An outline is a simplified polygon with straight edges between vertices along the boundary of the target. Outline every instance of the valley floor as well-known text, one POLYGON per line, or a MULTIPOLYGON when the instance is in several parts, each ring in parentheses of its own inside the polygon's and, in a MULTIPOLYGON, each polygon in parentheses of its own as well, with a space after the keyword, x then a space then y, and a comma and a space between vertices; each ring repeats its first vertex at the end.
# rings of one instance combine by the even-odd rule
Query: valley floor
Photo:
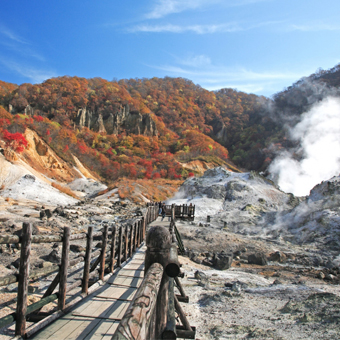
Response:
MULTIPOLYGON (((182 281, 186 294, 191 298, 189 303, 183 305, 191 324, 197 327, 196 338, 201 340, 220 339, 295 339, 338 339, 340 335, 340 293, 338 283, 339 276, 334 276, 332 281, 321 279, 320 273, 326 269, 300 265, 289 262, 284 264, 276 262, 270 262, 266 265, 247 264, 246 260, 238 259, 233 261, 231 268, 222 271, 200 264, 200 256, 204 259, 207 251, 219 251, 223 248, 227 252, 246 247, 246 252, 252 252, 259 248, 266 253, 277 251, 280 247, 264 241, 258 241, 230 233, 223 232, 224 236, 186 223, 178 223, 177 225, 186 246, 192 247, 191 254, 196 252, 195 262, 186 257, 181 257, 182 269, 186 274, 182 281), (201 233, 201 238, 189 241, 187 237, 198 229, 201 233)), ((293 254, 301 254, 301 248, 292 246, 289 250, 293 254)))

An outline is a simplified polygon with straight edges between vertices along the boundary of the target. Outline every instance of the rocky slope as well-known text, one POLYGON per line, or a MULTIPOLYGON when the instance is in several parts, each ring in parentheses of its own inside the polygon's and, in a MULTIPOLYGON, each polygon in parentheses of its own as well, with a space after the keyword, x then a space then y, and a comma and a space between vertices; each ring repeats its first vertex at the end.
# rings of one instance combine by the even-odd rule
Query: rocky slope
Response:
POLYGON ((339 207, 340 177, 335 177, 318 185, 312 189, 308 197, 296 197, 278 190, 273 183, 254 173, 235 174, 221 168, 206 170, 202 178, 192 178, 184 182, 178 193, 169 203, 196 204, 197 218, 194 222, 178 222, 177 225, 185 245, 187 257, 183 258, 183 270, 187 272, 187 276, 184 280, 185 291, 190 297, 190 303, 184 306, 191 323, 197 326, 197 338, 202 339, 336 339, 340 337, 339 319, 340 295, 339 291, 340 275, 339 239, 340 215, 339 207), (226 270, 219 270, 223 259, 226 270))

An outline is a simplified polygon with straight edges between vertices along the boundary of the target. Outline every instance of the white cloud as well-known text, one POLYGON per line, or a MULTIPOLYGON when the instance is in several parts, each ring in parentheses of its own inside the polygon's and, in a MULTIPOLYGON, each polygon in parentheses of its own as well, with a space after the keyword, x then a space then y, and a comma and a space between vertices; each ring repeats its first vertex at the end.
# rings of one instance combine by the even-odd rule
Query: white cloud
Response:
POLYGON ((223 24, 201 25, 190 25, 184 26, 168 24, 166 25, 139 25, 132 28, 127 31, 132 32, 147 32, 160 33, 164 32, 175 33, 179 33, 192 32, 198 34, 209 34, 221 32, 235 32, 243 30, 238 24, 234 23, 229 24, 223 24))
POLYGON ((271 72, 267 71, 259 72, 254 71, 248 68, 238 66, 234 67, 228 67, 224 65, 220 65, 214 64, 210 57, 206 55, 200 55, 188 56, 181 58, 171 55, 175 60, 174 65, 147 65, 150 67, 163 71, 164 74, 169 76, 189 78, 194 82, 209 90, 217 90, 223 88, 234 88, 249 93, 265 93, 269 95, 283 88, 287 84, 297 80, 307 73, 304 69, 302 73, 286 72, 271 72))
POLYGON ((174 13, 179 13, 189 9, 195 9, 211 3, 217 1, 211 0, 212 1, 202 0, 157 0, 156 4, 152 10, 146 16, 146 18, 151 19, 158 19, 174 13))
POLYGON ((18 43, 24 44, 28 44, 28 42, 27 41, 16 34, 9 29, 3 26, 0 26, 0 34, 4 36, 9 39, 18 43))
POLYGON ((336 31, 340 30, 340 25, 338 24, 329 24, 320 23, 316 24, 300 25, 296 25, 294 24, 289 26, 288 30, 295 31, 311 32, 324 31, 336 31))
POLYGON ((211 65, 211 60, 208 56, 202 55, 196 55, 198 56, 189 57, 184 59, 180 59, 178 60, 180 64, 187 66, 194 67, 200 67, 204 66, 211 65))
MULTIPOLYGON (((186 69, 182 67, 170 65, 156 66, 152 67, 171 73, 181 75, 189 75, 196 76, 205 77, 207 82, 214 83, 218 83, 222 79, 230 81, 249 80, 269 80, 298 79, 302 77, 303 73, 299 74, 295 73, 281 72, 255 72, 241 67, 233 68, 222 66, 210 65, 211 63, 206 67, 202 69, 197 65, 191 64, 192 68, 188 67, 186 69)), ((183 60, 185 62, 179 61, 180 64, 185 65, 189 65, 186 59, 183 60)))
POLYGON ((140 32, 163 33, 185 33, 189 32, 199 34, 227 33, 231 33, 235 32, 246 31, 266 26, 282 24, 284 21, 266 21, 253 24, 243 24, 235 22, 226 23, 220 24, 196 25, 184 25, 164 24, 156 25, 144 24, 138 25, 128 29, 127 31, 131 33, 140 32))
POLYGON ((52 77, 56 76, 55 72, 48 70, 39 69, 29 66, 17 63, 13 61, 11 61, 6 58, 2 57, 0 57, 0 62, 8 69, 15 72, 20 75, 29 79, 30 79, 31 82, 36 83, 40 83, 52 77))
POLYGON ((187 10, 193 10, 198 9, 204 7, 212 6, 218 4, 222 4, 223 6, 232 7, 241 6, 263 2, 272 0, 158 0, 153 8, 146 16, 147 19, 157 19, 162 18, 168 15, 176 13, 180 13, 187 10))

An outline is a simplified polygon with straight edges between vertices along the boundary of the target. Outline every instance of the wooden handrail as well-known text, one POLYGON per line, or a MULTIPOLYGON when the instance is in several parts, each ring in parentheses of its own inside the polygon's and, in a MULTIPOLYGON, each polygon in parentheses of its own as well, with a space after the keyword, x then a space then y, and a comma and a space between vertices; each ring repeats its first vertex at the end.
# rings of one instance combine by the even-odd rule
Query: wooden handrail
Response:
POLYGON ((176 339, 179 337, 187 337, 191 339, 195 338, 195 330, 190 325, 178 301, 177 297, 174 293, 174 280, 181 293, 181 301, 188 301, 188 297, 185 294, 177 276, 180 274, 180 267, 178 259, 177 243, 172 241, 176 239, 175 232, 175 211, 176 207, 173 205, 169 230, 162 226, 154 226, 150 228, 146 237, 146 243, 147 249, 145 255, 145 277, 132 303, 126 312, 112 338, 114 340, 135 340, 158 339, 176 339), (176 323, 175 312, 176 310, 183 325, 177 328, 176 323), (154 273, 157 267, 157 274, 154 273))
POLYGON ((58 298, 58 307, 62 310, 65 306, 65 300, 66 292, 70 291, 78 286, 82 285, 82 293, 86 295, 88 292, 89 280, 99 274, 94 271, 99 263, 100 264, 99 277, 103 278, 105 268, 111 273, 114 271, 116 254, 121 261, 124 254, 124 261, 133 256, 133 254, 142 243, 144 239, 146 225, 156 219, 158 215, 158 206, 155 204, 150 204, 147 208, 146 214, 125 227, 126 230, 123 248, 122 240, 118 242, 118 247, 116 247, 117 239, 118 234, 123 236, 123 227, 113 227, 111 232, 108 231, 108 227, 106 225, 101 232, 93 232, 93 227, 89 227, 88 233, 75 234, 71 235, 68 226, 64 230, 64 235, 32 235, 32 225, 23 223, 23 227, 22 236, 10 235, 0 236, 0 244, 14 244, 21 243, 21 249, 19 275, 11 275, 0 278, 0 286, 4 286, 19 281, 17 300, 17 311, 0 319, 0 326, 3 327, 16 320, 16 335, 20 336, 24 336, 26 332, 26 324, 25 326, 26 315, 34 311, 38 311, 46 304, 58 298), (34 270, 30 273, 30 260, 29 262, 30 247, 32 243, 50 243, 53 242, 63 242, 61 264, 45 268, 34 270), (40 301, 27 307, 28 281, 49 275, 57 271, 56 276, 40 301), (70 240, 77 240, 87 238, 87 242, 85 255, 68 261, 69 252, 70 240), (71 285, 67 285, 67 268, 84 261, 85 262, 83 280, 78 280, 71 285), (103 236, 102 250, 92 252, 93 237, 103 236), (91 261, 96 255, 99 258, 92 264, 94 273, 90 273, 91 261), (52 294, 59 283, 59 292, 52 294), (108 247, 108 242, 112 243, 108 247))
POLYGON ((153 319, 157 298, 161 283, 163 274, 163 269, 162 265, 158 263, 154 263, 149 269, 141 285, 137 291, 134 299, 130 306, 126 312, 111 340, 126 340, 130 339, 139 340, 145 340, 149 339, 147 332, 153 319))

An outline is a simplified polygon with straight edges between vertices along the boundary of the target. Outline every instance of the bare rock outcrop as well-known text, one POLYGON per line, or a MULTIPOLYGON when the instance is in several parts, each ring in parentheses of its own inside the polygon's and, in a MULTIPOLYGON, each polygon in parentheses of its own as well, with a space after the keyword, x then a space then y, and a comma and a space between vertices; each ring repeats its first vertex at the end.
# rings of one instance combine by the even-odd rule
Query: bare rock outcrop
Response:
POLYGON ((130 111, 129 106, 127 105, 121 107, 119 111, 115 113, 111 113, 107 115, 97 114, 85 108, 78 110, 76 124, 82 127, 86 127, 97 132, 112 134, 119 134, 125 131, 128 133, 149 136, 157 136, 158 133, 155 122, 152 118, 150 114, 145 114, 143 115, 137 111, 130 111))

